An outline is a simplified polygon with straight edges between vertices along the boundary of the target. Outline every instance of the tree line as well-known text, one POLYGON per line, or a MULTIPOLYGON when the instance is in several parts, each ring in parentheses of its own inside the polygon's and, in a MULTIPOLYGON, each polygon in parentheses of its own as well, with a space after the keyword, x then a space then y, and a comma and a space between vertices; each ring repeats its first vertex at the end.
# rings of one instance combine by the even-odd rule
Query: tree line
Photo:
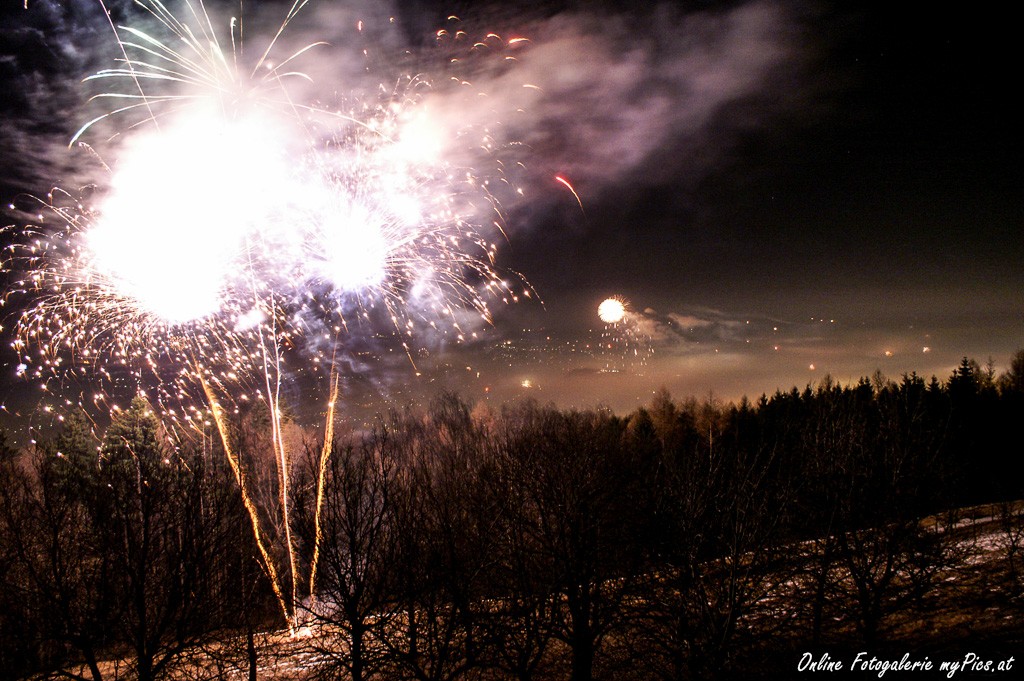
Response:
MULTIPOLYGON (((231 423, 230 441, 260 509, 258 526, 271 555, 261 554, 234 474, 216 441, 173 447, 146 401, 137 398, 97 439, 84 419, 71 414, 60 429, 30 449, 0 452, 0 678, 155 678, 470 679, 717 678, 750 672, 767 643, 788 635, 811 645, 885 640, 895 615, 919 608, 941 584, 941 571, 965 559, 955 508, 1019 499, 1024 481, 1024 355, 1020 352, 1004 377, 966 358, 946 381, 906 375, 896 382, 877 375, 847 386, 831 381, 738 403, 675 399, 662 388, 647 406, 623 417, 603 410, 563 410, 529 401, 495 408, 444 393, 426 407, 383 414, 371 429, 323 443, 309 435, 292 464, 291 530, 300 564, 317 567, 283 586, 303 594, 300 630, 286 636, 266 561, 286 561, 266 418, 256 407, 231 423)), ((1008 512, 1004 518, 1013 595, 1020 595, 1020 518, 1008 512)))

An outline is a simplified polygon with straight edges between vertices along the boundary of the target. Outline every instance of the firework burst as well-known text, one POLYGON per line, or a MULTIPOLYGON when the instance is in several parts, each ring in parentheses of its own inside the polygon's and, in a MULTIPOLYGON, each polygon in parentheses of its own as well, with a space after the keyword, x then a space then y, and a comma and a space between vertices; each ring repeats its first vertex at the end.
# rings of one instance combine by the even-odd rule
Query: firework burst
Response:
MULTIPOLYGON (((326 432, 331 432, 338 389, 332 360, 353 324, 387 324, 415 367, 410 346, 420 326, 462 341, 474 319, 489 321, 493 301, 513 302, 532 293, 520 276, 504 277, 495 269, 496 239, 503 235, 503 195, 521 195, 508 171, 522 164, 506 156, 484 125, 459 128, 454 139, 438 139, 433 117, 434 84, 421 74, 400 75, 374 90, 374 97, 353 96, 331 108, 317 98, 302 100, 289 89, 289 82, 313 82, 296 68, 321 42, 312 42, 275 60, 281 37, 307 0, 296 0, 256 60, 246 65, 241 21, 232 18, 220 32, 203 2, 186 1, 176 15, 160 0, 138 0, 159 30, 115 27, 120 64, 87 79, 112 86, 93 99, 116 103, 81 127, 72 143, 104 125, 117 123, 118 147, 106 181, 80 194, 57 190, 33 205, 32 227, 11 227, 3 266, 16 283, 11 292, 28 297, 15 329, 20 371, 56 394, 75 383, 90 382, 91 397, 83 401, 101 409, 116 408, 116 396, 144 392, 165 417, 177 439, 215 425, 238 482, 262 554, 286 619, 294 626, 300 578, 289 518, 291 456, 282 433, 282 391, 290 365, 311 361, 331 367, 326 432), (242 465, 232 446, 227 419, 248 401, 261 401, 269 410, 284 532, 285 566, 276 565, 248 491, 242 465), (455 145, 465 152, 457 164, 444 155, 455 145)), ((464 34, 441 32, 437 36, 451 52, 452 44, 514 46, 491 34, 475 44, 464 34)), ((467 81, 455 78, 439 87, 465 88, 467 81)))
POLYGON ((627 299, 618 296, 614 296, 601 301, 597 310, 598 317, 604 326, 600 333, 597 355, 604 361, 603 372, 617 373, 630 370, 642 370, 648 362, 653 350, 650 336, 643 329, 643 316, 633 310, 627 299))

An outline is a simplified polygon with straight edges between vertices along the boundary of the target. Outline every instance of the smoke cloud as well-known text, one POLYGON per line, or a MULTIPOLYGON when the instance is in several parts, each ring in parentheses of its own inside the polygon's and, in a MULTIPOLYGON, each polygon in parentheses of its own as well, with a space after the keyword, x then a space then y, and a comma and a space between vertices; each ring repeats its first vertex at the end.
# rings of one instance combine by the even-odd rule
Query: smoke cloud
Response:
MULTIPOLYGON (((780 87, 798 71, 803 54, 795 19, 784 4, 754 1, 720 10, 689 12, 669 3, 628 14, 574 10, 515 18, 502 17, 493 28, 472 16, 440 23, 438 35, 410 38, 406 27, 423 24, 422 17, 404 16, 390 4, 324 3, 308 5, 281 35, 271 56, 280 59, 316 41, 326 42, 297 59, 294 68, 311 76, 312 84, 290 80, 290 96, 341 106, 392 87, 396 97, 417 96, 424 135, 433 136, 445 161, 460 166, 474 161, 473 155, 514 149, 541 186, 555 173, 565 173, 590 199, 612 185, 674 181, 706 172, 733 137, 747 127, 764 125, 774 110, 787 106, 780 87), (421 76, 427 87, 410 93, 399 82, 401 74, 421 76), (485 136, 494 146, 482 151, 477 140, 485 136)), ((1 180, 8 186, 34 190, 75 177, 91 159, 67 150, 67 142, 81 124, 108 102, 87 103, 97 89, 81 82, 89 73, 114 66, 120 54, 100 2, 63 3, 37 0, 26 9, 5 10, 0 67, 9 96, 0 121, 0 152, 6 160, 1 180)), ((208 3, 212 22, 226 44, 232 16, 240 19, 235 32, 245 39, 241 63, 254 63, 277 29, 286 6, 247 7, 244 18, 232 4, 208 3)), ((153 18, 123 0, 107 3, 113 21, 157 32, 153 18)), ((114 129, 97 129, 86 140, 95 145, 104 145, 114 129)))

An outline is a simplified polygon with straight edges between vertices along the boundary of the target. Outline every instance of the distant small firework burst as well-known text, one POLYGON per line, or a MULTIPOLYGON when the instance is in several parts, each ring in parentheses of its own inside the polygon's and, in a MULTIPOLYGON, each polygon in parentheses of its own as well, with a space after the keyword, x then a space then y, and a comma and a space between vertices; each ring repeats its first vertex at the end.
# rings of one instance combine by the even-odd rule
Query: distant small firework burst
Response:
POLYGON ((624 301, 618 298, 608 298, 601 303, 598 308, 598 316, 605 324, 615 324, 621 322, 626 314, 626 306, 624 301))
POLYGON ((644 330, 641 316, 632 310, 627 300, 617 295, 606 299, 599 304, 597 312, 599 318, 605 325, 600 334, 597 356, 604 362, 603 372, 616 373, 633 370, 642 370, 647 364, 653 351, 651 338, 644 330))
MULTIPOLYGON (((219 30, 202 2, 185 2, 176 15, 160 0, 137 0, 158 31, 123 26, 113 29, 121 55, 118 65, 86 79, 117 86, 93 98, 115 105, 81 127, 74 140, 117 122, 117 149, 106 180, 82 193, 59 190, 15 208, 37 214, 29 226, 8 226, 3 267, 21 300, 14 344, 21 372, 55 394, 85 384, 79 404, 116 410, 116 400, 144 391, 178 438, 215 426, 235 474, 284 617, 294 626, 299 581, 288 510, 291 458, 282 435, 282 388, 291 370, 330 376, 322 468, 327 456, 339 386, 332 359, 355 326, 389 330, 415 366, 410 344, 422 328, 461 342, 480 320, 490 321, 492 301, 515 302, 532 292, 521 276, 504 277, 495 267, 496 240, 503 237, 503 200, 522 195, 510 170, 522 166, 512 150, 496 141, 486 126, 432 122, 438 108, 429 106, 433 93, 454 87, 456 98, 472 86, 463 78, 433 82, 421 73, 391 76, 369 96, 351 95, 332 108, 321 103, 329 97, 299 98, 289 84, 313 82, 300 68, 319 41, 277 58, 282 34, 309 0, 296 0, 257 59, 246 63, 239 20, 219 30), (226 413, 252 400, 267 406, 279 478, 286 562, 275 559, 228 435, 226 413), (454 131, 453 139, 438 139, 438 131, 454 131), (457 161, 444 155, 458 148, 457 161)), ((524 48, 525 38, 505 40, 492 33, 474 43, 465 31, 436 33, 448 52, 484 48, 492 54, 524 48)), ((308 582, 312 591, 316 573, 315 559, 308 582)))

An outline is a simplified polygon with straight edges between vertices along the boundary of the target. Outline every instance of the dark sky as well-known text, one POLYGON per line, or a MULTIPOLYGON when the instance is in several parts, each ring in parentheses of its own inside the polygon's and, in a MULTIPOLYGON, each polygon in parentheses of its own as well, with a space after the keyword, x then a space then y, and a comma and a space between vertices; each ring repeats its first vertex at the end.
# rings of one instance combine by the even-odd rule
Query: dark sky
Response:
MULTIPOLYGON (((544 302, 498 307, 494 326, 482 329, 476 344, 429 346, 418 378, 400 361, 353 369, 349 390, 398 397, 443 386, 459 389, 468 397, 500 400, 527 394, 564 405, 632 408, 664 384, 675 394, 735 399, 816 382, 828 373, 846 383, 880 370, 891 377, 909 371, 946 378, 964 354, 1005 370, 1010 354, 1024 344, 1024 180, 1014 23, 1001 9, 967 7, 948 12, 930 3, 804 2, 601 3, 403 3, 393 11, 405 33, 381 48, 420 55, 450 13, 469 25, 532 38, 516 77, 544 83, 514 132, 527 148, 527 201, 509 207, 498 265, 523 274, 544 302), (609 329, 597 319, 597 304, 612 294, 627 300, 631 313, 624 324, 609 329), (553 179, 556 173, 571 179, 583 205, 553 179)), ((42 192, 77 172, 63 145, 86 116, 79 80, 112 59, 96 2, 30 2, 28 9, 3 9, 0 72, 6 94, 0 110, 0 154, 6 198, 19 191, 42 192)), ((321 2, 311 10, 310 27, 335 33, 328 20, 353 4, 321 2)), ((26 386, 15 381, 3 389, 12 403, 26 386)), ((498 88, 508 76, 480 73, 498 88)), ((372 20, 382 10, 360 9, 372 20)))

